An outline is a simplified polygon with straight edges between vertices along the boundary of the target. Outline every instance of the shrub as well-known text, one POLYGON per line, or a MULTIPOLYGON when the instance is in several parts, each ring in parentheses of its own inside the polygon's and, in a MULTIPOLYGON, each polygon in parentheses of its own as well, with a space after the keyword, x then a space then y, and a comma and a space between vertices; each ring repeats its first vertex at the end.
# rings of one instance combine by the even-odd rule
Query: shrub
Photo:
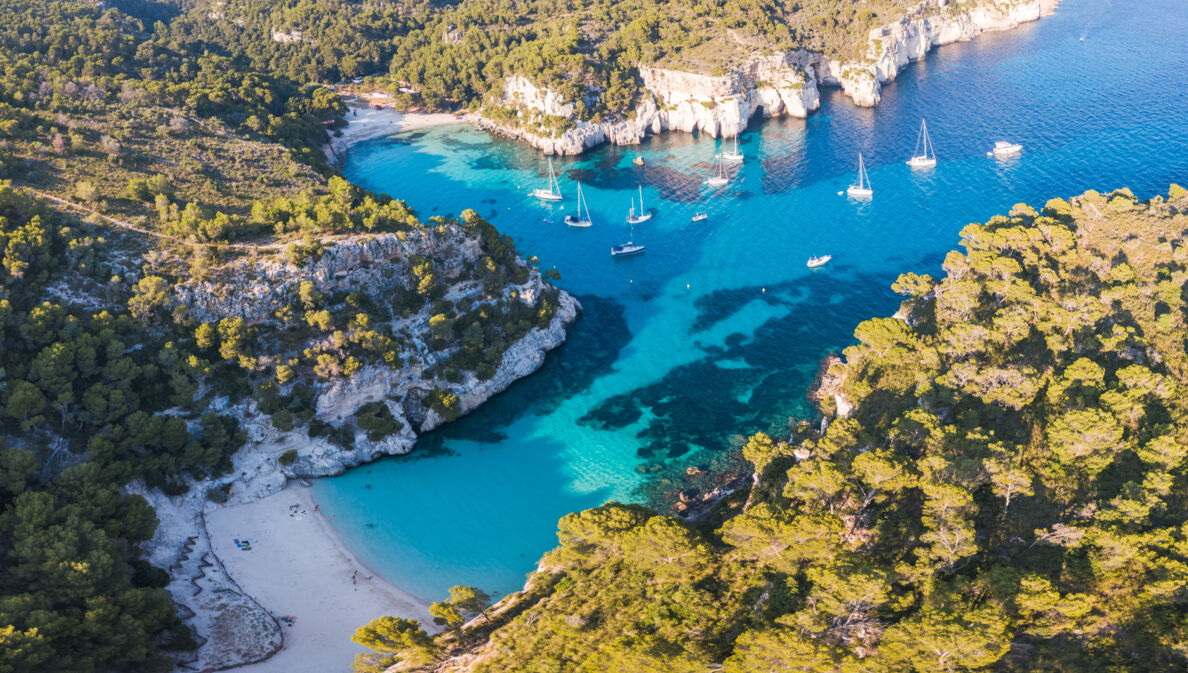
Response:
POLYGON ((292 465, 297 459, 298 455, 296 449, 290 449, 281 454, 277 461, 282 465, 292 465))
POLYGON ((381 402, 365 404, 355 413, 355 423, 358 428, 368 433, 368 440, 374 442, 379 441, 386 437, 399 431, 405 426, 400 420, 394 417, 387 405, 381 402))
POLYGON ((209 488, 206 495, 209 501, 221 504, 224 503, 228 500, 232 485, 230 482, 218 485, 209 488))
POLYGON ((272 414, 270 418, 272 425, 278 430, 285 432, 291 431, 295 426, 293 414, 287 410, 281 409, 272 414))

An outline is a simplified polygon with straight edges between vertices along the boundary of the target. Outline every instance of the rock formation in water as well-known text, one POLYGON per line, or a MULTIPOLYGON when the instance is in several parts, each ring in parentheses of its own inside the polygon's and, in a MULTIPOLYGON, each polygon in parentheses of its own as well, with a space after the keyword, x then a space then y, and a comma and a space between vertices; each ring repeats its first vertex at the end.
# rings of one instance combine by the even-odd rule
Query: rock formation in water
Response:
POLYGON ((549 135, 530 123, 517 125, 485 118, 480 123, 487 128, 527 142, 549 154, 573 155, 607 142, 618 145, 639 144, 645 137, 673 130, 705 133, 713 137, 733 137, 742 131, 754 115, 804 117, 820 108, 819 86, 839 86, 857 106, 877 106, 881 101, 881 85, 894 79, 908 63, 922 59, 935 46, 973 39, 982 33, 1011 29, 1052 13, 1060 0, 926 0, 908 11, 902 19, 871 31, 865 60, 837 62, 823 54, 810 51, 794 51, 765 55, 756 54, 721 77, 645 66, 639 69, 646 95, 629 119, 597 122, 571 121, 576 107, 555 92, 537 86, 523 76, 511 76, 505 79, 500 106, 518 111, 520 119, 543 117, 568 121, 565 131, 549 135))

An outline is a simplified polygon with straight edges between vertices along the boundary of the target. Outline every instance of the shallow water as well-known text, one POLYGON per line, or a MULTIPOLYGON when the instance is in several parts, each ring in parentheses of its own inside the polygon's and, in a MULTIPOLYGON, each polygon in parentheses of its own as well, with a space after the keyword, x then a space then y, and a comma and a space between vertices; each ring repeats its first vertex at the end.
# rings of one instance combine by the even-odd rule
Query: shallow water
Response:
POLYGON ((945 253, 958 246, 960 228, 1026 202, 1040 207, 1048 198, 1128 186, 1143 199, 1165 191, 1171 181, 1188 182, 1188 16, 1179 0, 1124 3, 1105 0, 1065 0, 1057 15, 1015 30, 940 49, 887 86, 879 109, 855 109, 837 90, 824 91, 822 111, 806 120, 755 121, 740 141, 746 160, 724 189, 705 188, 719 141, 674 133, 636 147, 606 147, 579 158, 556 159, 567 204, 541 206, 526 195, 544 182, 540 153, 464 126, 441 127, 368 142, 352 149, 345 172, 356 183, 406 199, 424 217, 472 208, 514 237, 520 251, 562 271, 561 286, 581 299, 585 309, 567 344, 550 356, 544 368, 473 414, 425 438, 412 456, 384 460, 314 484, 316 495, 346 541, 383 576, 425 598, 438 599, 455 583, 473 584, 499 595, 518 588, 540 554, 555 545, 555 521, 566 513, 612 500, 642 500, 659 479, 637 468, 666 465, 665 476, 693 464, 718 468, 739 436, 761 430, 781 431, 791 418, 811 418, 804 396, 821 356, 846 346, 858 321, 895 312, 899 300, 887 289, 901 271, 938 274, 945 253), (645 201, 658 214, 635 231, 648 250, 642 256, 613 260, 608 249, 630 235, 623 216, 642 182, 645 201), (934 171, 913 171, 904 165, 925 116, 941 163, 934 171), (838 195, 854 178, 858 151, 864 154, 876 195, 864 204, 838 195), (596 224, 588 230, 569 229, 560 220, 573 205, 579 179, 596 224), (999 162, 985 155, 998 138, 1024 144, 1023 156, 999 162), (807 257, 832 253, 834 261, 818 271, 805 268, 807 257), (690 223, 696 211, 709 212, 708 221, 690 223), (647 161, 642 169, 630 163, 640 153, 647 161))

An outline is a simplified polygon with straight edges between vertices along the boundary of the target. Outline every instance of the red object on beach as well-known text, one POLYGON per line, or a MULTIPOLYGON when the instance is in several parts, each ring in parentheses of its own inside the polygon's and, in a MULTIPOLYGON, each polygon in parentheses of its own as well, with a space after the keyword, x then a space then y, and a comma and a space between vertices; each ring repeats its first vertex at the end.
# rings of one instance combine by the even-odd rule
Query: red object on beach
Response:
POLYGON ((382 109, 383 107, 382 105, 376 104, 372 106, 376 109, 382 109))

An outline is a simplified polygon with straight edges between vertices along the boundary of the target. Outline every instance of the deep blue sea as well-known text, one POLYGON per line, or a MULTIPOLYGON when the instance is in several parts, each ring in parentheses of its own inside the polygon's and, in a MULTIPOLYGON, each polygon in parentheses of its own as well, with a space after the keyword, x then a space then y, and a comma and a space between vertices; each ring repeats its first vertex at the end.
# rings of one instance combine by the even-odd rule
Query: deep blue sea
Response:
POLYGON ((886 87, 879 109, 855 109, 838 90, 824 90, 821 111, 807 119, 754 120, 740 141, 746 160, 724 189, 706 188, 720 142, 675 132, 634 147, 606 147, 577 158, 556 159, 566 204, 541 206, 527 194, 544 183, 545 158, 537 151, 465 126, 440 127, 364 143, 352 150, 344 172, 357 184, 407 200, 423 217, 473 208, 515 239, 519 251, 561 271, 560 286, 579 297, 585 308, 566 345, 550 355, 544 368, 473 414, 427 437, 410 456, 380 461, 314 484, 315 494, 341 534, 377 572, 426 599, 440 599, 452 584, 474 584, 498 595, 518 589, 541 553, 554 546, 557 518, 611 499, 643 501, 670 486, 707 489, 729 464, 739 437, 760 430, 783 431, 791 419, 812 418, 804 398, 822 356, 845 347, 862 319, 894 313, 899 301, 887 288, 902 271, 938 274, 945 253, 958 247, 960 229, 1024 202, 1039 206, 1049 198, 1128 186, 1143 199, 1166 191, 1172 181, 1188 184, 1188 9, 1183 0, 1065 0, 1056 15, 1019 29, 941 48, 886 87), (629 236, 624 217, 639 184, 656 216, 635 232, 648 249, 642 256, 612 260, 608 249, 629 236), (941 163, 932 171, 913 171, 905 165, 925 117, 941 163), (839 195, 854 179, 859 151, 865 156, 875 196, 863 204, 839 195), (596 224, 585 231, 565 227, 561 216, 572 209, 580 180, 596 224), (999 138, 1022 143, 1024 154, 1008 161, 985 155, 999 138), (681 480, 688 465, 707 467, 711 474, 685 483, 681 480), (832 254, 830 265, 810 272, 807 257, 832 254), (708 221, 690 223, 695 211, 709 212, 708 221), (642 153, 646 167, 631 164, 642 153))

